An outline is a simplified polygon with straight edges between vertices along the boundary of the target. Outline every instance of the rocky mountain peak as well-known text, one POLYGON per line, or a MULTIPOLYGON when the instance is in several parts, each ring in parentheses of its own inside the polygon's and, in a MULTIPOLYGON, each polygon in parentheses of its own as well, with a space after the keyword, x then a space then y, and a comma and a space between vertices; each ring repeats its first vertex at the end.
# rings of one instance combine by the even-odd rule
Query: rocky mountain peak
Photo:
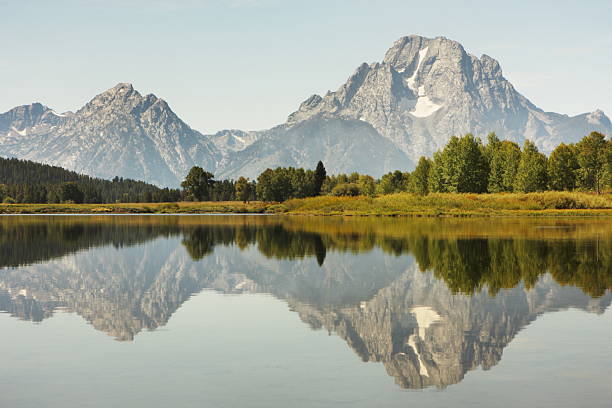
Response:
POLYGON ((80 172, 98 177, 111 178, 117 175, 128 178, 145 180, 163 186, 177 186, 189 169, 196 164, 211 168, 217 163, 219 154, 215 145, 182 121, 170 108, 166 101, 152 94, 142 96, 130 83, 121 83, 99 94, 74 114, 58 114, 47 108, 42 115, 38 113, 42 108, 37 105, 30 109, 33 113, 22 117, 27 118, 35 113, 43 118, 36 123, 28 122, 20 128, 22 122, 14 118, 6 121, 9 128, 5 133, 0 127, 0 139, 6 154, 41 162, 58 165, 80 172))
POLYGON ((0 129, 4 128, 13 127, 17 129, 23 129, 27 127, 32 126, 39 122, 44 114, 50 111, 50 109, 40 103, 36 102, 31 104, 16 107, 0 115, 0 129))
POLYGON ((125 100, 133 97, 138 98, 142 98, 142 96, 139 92, 135 90, 132 84, 128 83, 119 83, 111 88, 103 92, 97 96, 102 98, 121 99, 125 100))
POLYGON ((420 51, 426 48, 431 41, 431 39, 426 38, 416 35, 410 35, 398 39, 386 53, 383 62, 391 65, 399 71, 403 70, 412 65, 417 61, 417 56, 420 51))
POLYGON ((93 122, 94 126, 99 126, 105 123, 121 121, 132 122, 134 126, 139 123, 148 126, 170 126, 179 129, 185 129, 189 128, 171 109, 166 101, 151 93, 143 96, 130 83, 120 83, 96 96, 77 113, 81 116, 93 122))
POLYGON ((130 83, 118 83, 118 84, 106 91, 105 93, 112 93, 116 94, 129 93, 134 91, 133 85, 130 83))
POLYGON ((103 92, 96 96, 76 113, 88 116, 102 110, 128 110, 132 108, 143 101, 144 99, 140 93, 134 89, 132 85, 128 83, 120 83, 115 86, 103 92))
POLYGON ((483 54, 480 59, 481 64, 488 74, 489 77, 494 77, 499 78, 503 77, 501 67, 498 61, 487 55, 483 54))
POLYGON ((612 127, 612 124, 609 117, 605 115, 605 114, 602 110, 598 109, 593 112, 587 114, 587 119, 588 123, 595 125, 601 125, 605 126, 612 127))
POLYGON ((289 116, 288 123, 293 124, 319 116, 334 117, 364 121, 370 124, 383 136, 389 139, 408 156, 407 163, 416 162, 421 155, 430 156, 447 143, 451 136, 472 133, 482 137, 492 131, 502 138, 512 140, 520 144, 527 138, 533 140, 542 151, 548 152, 561 141, 574 142, 593 129, 609 133, 612 127, 608 118, 601 111, 573 117, 544 112, 519 93, 503 75, 501 66, 497 60, 485 54, 479 58, 467 52, 459 42, 443 37, 428 38, 416 35, 399 38, 387 51, 381 63, 362 64, 336 92, 328 93, 325 97, 313 96, 300 105, 299 109, 289 116))
POLYGON ((0 115, 0 134, 4 133, 20 137, 25 136, 30 132, 44 130, 57 125, 73 114, 72 112, 68 112, 60 114, 40 103, 36 102, 31 104, 16 107, 0 115))

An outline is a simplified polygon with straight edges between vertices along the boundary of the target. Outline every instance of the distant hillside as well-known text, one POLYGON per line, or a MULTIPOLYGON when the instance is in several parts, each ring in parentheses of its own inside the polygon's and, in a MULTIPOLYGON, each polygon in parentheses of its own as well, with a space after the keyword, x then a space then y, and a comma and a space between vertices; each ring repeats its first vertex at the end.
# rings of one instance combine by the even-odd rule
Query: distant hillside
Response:
POLYGON ((129 202, 146 202, 177 201, 180 197, 180 190, 162 189, 154 185, 139 181, 115 177, 112 181, 88 176, 64 169, 60 167, 38 163, 27 160, 0 158, 0 200, 34 203, 57 202, 68 200, 89 203, 104 203, 120 201, 129 202), (69 197, 65 196, 73 194, 69 197))

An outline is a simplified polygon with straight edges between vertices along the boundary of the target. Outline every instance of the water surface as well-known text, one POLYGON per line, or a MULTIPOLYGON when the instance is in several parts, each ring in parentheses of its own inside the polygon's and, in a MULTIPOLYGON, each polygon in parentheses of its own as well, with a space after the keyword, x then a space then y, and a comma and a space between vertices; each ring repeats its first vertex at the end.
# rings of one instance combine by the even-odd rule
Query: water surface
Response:
POLYGON ((308 406, 316 407, 474 406, 609 407, 612 400, 612 318, 608 311, 612 296, 612 219, 431 219, 238 216, 0 216, 0 345, 3 351, 0 369, 0 406, 37 407, 96 407, 122 405, 134 407, 265 407, 308 406))

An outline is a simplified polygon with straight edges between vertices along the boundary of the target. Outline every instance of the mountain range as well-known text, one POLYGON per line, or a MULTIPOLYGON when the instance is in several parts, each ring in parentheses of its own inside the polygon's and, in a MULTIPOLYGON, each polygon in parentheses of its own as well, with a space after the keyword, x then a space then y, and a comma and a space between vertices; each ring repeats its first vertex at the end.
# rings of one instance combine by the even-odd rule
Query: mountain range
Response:
POLYGON ((572 116, 544 111, 520 94, 504 76, 499 63, 487 55, 477 57, 468 53, 460 43, 443 37, 429 38, 413 35, 398 39, 379 62, 362 64, 337 91, 308 97, 284 123, 265 131, 224 130, 212 135, 205 135, 191 128, 173 112, 166 101, 152 94, 142 95, 129 84, 121 83, 97 96, 76 112, 59 113, 39 103, 17 107, 0 115, 0 155, 27 159, 57 165, 97 177, 110 178, 117 176, 138 179, 164 186, 176 187, 192 166, 198 165, 214 173, 217 178, 255 177, 268 167, 287 166, 313 168, 318 160, 324 161, 329 174, 356 171, 378 177, 389 170, 410 170, 421 155, 430 156, 445 145, 451 136, 470 132, 482 137, 491 132, 520 144, 526 139, 532 140, 544 152, 548 153, 561 142, 573 143, 593 130, 612 135, 612 122, 601 110, 572 116))

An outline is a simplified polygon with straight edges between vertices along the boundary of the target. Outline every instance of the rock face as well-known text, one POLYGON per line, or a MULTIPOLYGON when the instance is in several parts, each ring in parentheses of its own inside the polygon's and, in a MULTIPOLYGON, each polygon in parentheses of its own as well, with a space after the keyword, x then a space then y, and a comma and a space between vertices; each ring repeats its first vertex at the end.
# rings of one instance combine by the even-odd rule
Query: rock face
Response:
POLYGON ((265 168, 278 166, 297 166, 311 168, 322 159, 330 173, 359 171, 377 177, 388 171, 411 169, 421 155, 429 156, 445 145, 451 136, 470 132, 482 137, 491 132, 520 144, 527 138, 533 140, 542 151, 549 152, 561 142, 573 143, 593 130, 612 135, 611 120, 601 111, 571 116, 543 111, 518 92, 503 76, 499 62, 486 55, 478 57, 467 53, 461 44, 443 37, 427 38, 413 35, 401 38, 388 50, 381 62, 361 65, 337 91, 309 97, 289 117, 286 123, 265 131, 249 132, 228 129, 206 137, 193 130, 177 117, 163 100, 151 95, 142 96, 128 84, 120 84, 96 97, 76 113, 59 114, 39 104, 18 107, 0 116, 0 155, 23 158, 58 165, 91 175, 110 178, 117 175, 168 186, 178 186, 191 166, 199 165, 223 178, 256 177, 265 168))
POLYGON ((320 159, 325 163, 328 173, 332 174, 353 172, 356 168, 361 172, 377 177, 387 172, 406 167, 410 159, 390 141, 379 134, 370 124, 350 119, 316 116, 292 125, 283 125, 260 134, 257 140, 243 150, 234 152, 222 160, 216 174, 224 178, 235 178, 242 174, 254 178, 266 169, 281 166, 312 168, 320 159))
POLYGON ((225 130, 220 131, 215 134, 210 136, 211 140, 220 151, 226 153, 244 150, 258 138, 261 132, 247 132, 235 129, 225 130))
POLYGON ((192 166, 199 165, 208 168, 214 168, 221 155, 213 143, 179 119, 164 100, 151 94, 143 96, 130 85, 122 83, 97 96, 74 114, 58 114, 39 104, 16 108, 0 116, 0 134, 8 129, 0 138, 0 151, 2 155, 49 163, 94 176, 105 178, 117 176, 143 180, 163 186, 176 186, 192 166))
POLYGON ((343 86, 323 97, 314 94, 303 103, 298 110, 289 116, 289 123, 296 123, 316 115, 351 118, 368 122, 381 134, 393 142, 414 161, 421 155, 429 155, 445 145, 451 135, 460 135, 471 132, 481 137, 494 131, 502 138, 522 143, 525 138, 532 139, 544 152, 549 152, 560 142, 575 142, 594 129, 609 134, 612 129, 611 121, 600 111, 571 117, 542 111, 521 94, 503 77, 501 67, 497 61, 486 55, 479 58, 466 52, 461 44, 443 37, 431 39, 417 36, 399 38, 387 52, 381 63, 362 64, 343 86))
POLYGON ((55 126, 64 118, 72 114, 70 112, 63 114, 59 114, 39 103, 34 103, 30 105, 19 106, 3 114, 0 114, 0 132, 17 136, 25 136, 29 128, 46 126, 48 128, 55 126))

